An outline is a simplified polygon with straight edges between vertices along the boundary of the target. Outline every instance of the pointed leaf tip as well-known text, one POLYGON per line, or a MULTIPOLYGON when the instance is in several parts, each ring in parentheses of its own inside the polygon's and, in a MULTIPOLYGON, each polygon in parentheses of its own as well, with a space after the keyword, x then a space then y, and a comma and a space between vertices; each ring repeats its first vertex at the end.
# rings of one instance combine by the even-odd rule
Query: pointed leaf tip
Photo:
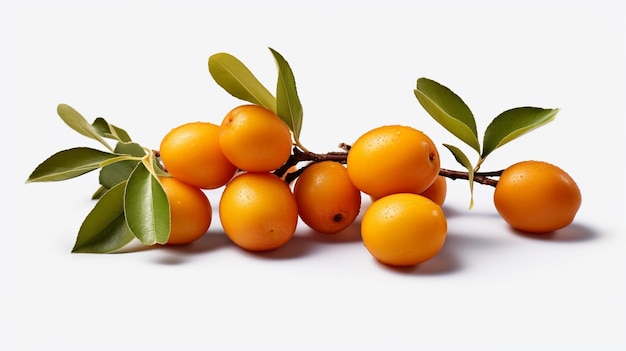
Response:
POLYGON ((72 253, 108 253, 121 248, 133 240, 134 236, 127 226, 124 217, 123 201, 125 182, 119 184, 102 194, 95 206, 82 223, 72 253))
POLYGON ((241 61, 232 55, 225 53, 217 53, 209 57, 208 64, 209 71, 215 82, 231 95, 242 100, 258 105, 262 106, 276 113, 276 102, 275 98, 270 92, 252 73, 241 61))
POLYGON ((114 154, 86 147, 77 147, 75 148, 60 151, 54 154, 37 166, 27 179, 27 183, 33 182, 60 181, 70 179, 81 175, 102 167, 107 162, 120 157, 114 154))
POLYGON ((529 132, 538 128, 554 120, 560 109, 546 109, 535 107, 519 107, 505 111, 496 117, 488 126, 485 131, 483 143, 483 150, 481 156, 483 159, 492 152, 498 148, 529 132))
POLYGON ((278 67, 278 76, 276 94, 276 108, 277 114, 288 126, 293 133, 296 141, 298 141, 302 126, 303 116, 303 109, 297 91, 295 79, 294 75, 288 63, 281 54, 271 48, 269 48, 274 57, 278 67))
POLYGON ((417 99, 424 109, 442 126, 462 141, 480 153, 480 144, 477 135, 477 131, 475 119, 471 111, 461 98, 448 88, 433 80, 425 78, 418 78, 414 93, 417 99))
POLYGON ((112 151, 113 149, 105 140, 99 133, 94 126, 87 121, 79 112, 70 106, 66 104, 59 104, 57 107, 57 113, 62 120, 71 128, 82 135, 98 141, 104 146, 108 149, 112 151))

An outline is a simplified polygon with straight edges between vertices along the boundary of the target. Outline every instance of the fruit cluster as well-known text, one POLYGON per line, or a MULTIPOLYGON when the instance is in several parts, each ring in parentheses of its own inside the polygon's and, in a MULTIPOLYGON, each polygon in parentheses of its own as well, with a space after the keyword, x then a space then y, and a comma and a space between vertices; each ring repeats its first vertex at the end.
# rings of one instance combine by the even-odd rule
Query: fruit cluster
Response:
POLYGON ((461 99, 445 87, 431 80, 420 78, 414 94, 432 118, 480 154, 474 166, 459 147, 444 145, 468 172, 452 171, 441 168, 439 152, 434 142, 424 132, 406 125, 384 125, 366 132, 350 145, 342 145, 343 151, 317 154, 306 149, 299 140, 302 112, 290 67, 280 54, 271 50, 279 66, 279 77, 275 96, 259 83, 245 66, 230 54, 215 54, 209 60, 209 70, 216 82, 231 94, 248 102, 234 108, 219 122, 191 122, 171 129, 163 138, 157 152, 133 142, 127 132, 99 117, 91 125, 75 110, 67 105, 59 105, 57 113, 73 129, 102 143, 109 152, 80 147, 58 152, 39 165, 28 178, 29 182, 66 180, 100 168, 99 188, 93 196, 98 201, 81 226, 73 252, 113 252, 137 238, 146 245, 164 244, 169 245, 187 244, 202 238, 212 223, 213 207, 203 190, 223 188, 219 201, 219 218, 225 234, 239 247, 252 251, 275 250, 286 244, 294 236, 299 220, 316 232, 333 235, 353 224, 360 213, 362 196, 369 196, 372 202, 363 212, 360 225, 362 241, 368 252, 379 261, 392 266, 417 265, 435 256, 445 244, 447 223, 442 207, 447 195, 446 178, 469 180, 471 194, 474 182, 494 186, 494 204, 501 217, 515 229, 531 233, 547 233, 563 228, 572 222, 581 204, 580 190, 568 174, 554 165, 537 161, 523 161, 497 172, 478 172, 488 154, 517 137, 552 120, 558 111, 527 107, 509 110, 496 117, 486 129, 482 145, 478 140, 474 117, 461 99), (117 141, 112 148, 105 139, 117 141))
MULTIPOLYGON (((343 159, 309 162, 301 168, 295 181, 286 181, 287 172, 281 176, 275 172, 292 157, 292 137, 288 126, 273 112, 257 105, 248 104, 236 107, 227 114, 219 125, 208 122, 194 122, 175 127, 162 140, 159 155, 164 169, 172 177, 160 177, 171 206, 171 226, 168 243, 187 243, 197 240, 207 231, 211 221, 211 205, 200 189, 214 189, 224 186, 219 203, 219 217, 225 234, 238 246, 251 251, 273 250, 285 245, 294 235, 299 218, 314 231, 327 234, 335 234, 345 229, 354 222, 360 212, 362 192, 377 200, 364 214, 362 225, 363 242, 369 251, 382 262, 394 265, 414 265, 433 257, 445 242, 446 222, 441 206, 446 196, 446 179, 439 175, 440 164, 438 151, 432 140, 422 132, 407 126, 388 125, 371 130, 355 141, 343 159)), ((298 169, 295 165, 290 167, 293 173, 298 169)))

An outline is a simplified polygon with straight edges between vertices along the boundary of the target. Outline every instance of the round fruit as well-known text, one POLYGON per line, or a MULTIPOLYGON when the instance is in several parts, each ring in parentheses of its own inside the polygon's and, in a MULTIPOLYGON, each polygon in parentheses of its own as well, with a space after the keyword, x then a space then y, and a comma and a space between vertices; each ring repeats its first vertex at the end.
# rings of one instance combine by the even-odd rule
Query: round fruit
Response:
POLYGON ((210 226, 212 219, 212 207, 205 193, 199 188, 187 184, 174 178, 168 177, 161 177, 160 182, 165 192, 169 202, 170 208, 170 220, 171 226, 170 233, 167 244, 188 244, 198 239, 204 235, 210 226))
POLYGON ((376 128, 367 132, 357 139, 350 149, 347 158, 347 167, 350 178, 358 189, 376 198, 395 193, 413 193, 418 194, 427 189, 435 180, 439 172, 440 160, 438 152, 432 140, 424 133, 408 126, 390 125, 376 128))
POLYGON ((361 225, 362 240, 369 253, 382 263, 395 266, 413 266, 426 261, 435 256, 441 249, 446 239, 447 227, 447 222, 441 207, 429 199, 420 195, 409 193, 399 193, 390 195, 380 198, 371 204, 364 213, 361 225))
POLYGON ((206 122, 192 122, 177 127, 168 132, 163 139, 160 146, 160 156, 164 166, 169 173, 177 179, 193 186, 205 189, 213 189, 223 186, 235 175, 236 168, 224 155, 219 147, 218 138, 220 127, 214 124, 206 122))
POLYGON ((273 112, 257 105, 242 105, 231 110, 222 121, 219 137, 219 143, 226 157, 239 169, 251 172, 269 172, 278 168, 284 164, 290 156, 292 145, 291 133, 287 125, 273 112))
POLYGON ((300 217, 310 228, 321 233, 334 234, 346 228, 353 223, 360 211, 361 199, 361 193, 351 182, 346 169, 342 164, 332 161, 324 161, 309 165, 298 178, 294 187, 294 193, 300 217))
POLYGON ((298 212, 295 199, 288 185, 278 177, 270 173, 244 173, 236 177, 227 185, 222 193, 219 208, 220 219, 224 230, 228 237, 237 245, 245 249, 253 251, 262 251, 276 249, 287 243, 294 235, 298 219, 298 212))
POLYGON ((498 212, 505 221, 514 228, 521 231, 532 233, 548 233, 565 227, 572 222, 581 204, 581 195, 580 190, 575 182, 565 171, 554 165, 540 161, 523 161, 506 168, 500 177, 494 193, 494 203, 498 212))
POLYGON ((447 193, 447 184, 445 176, 437 176, 437 177, 431 186, 430 186, 424 191, 420 195, 427 197, 440 206, 442 206, 445 201, 447 193))

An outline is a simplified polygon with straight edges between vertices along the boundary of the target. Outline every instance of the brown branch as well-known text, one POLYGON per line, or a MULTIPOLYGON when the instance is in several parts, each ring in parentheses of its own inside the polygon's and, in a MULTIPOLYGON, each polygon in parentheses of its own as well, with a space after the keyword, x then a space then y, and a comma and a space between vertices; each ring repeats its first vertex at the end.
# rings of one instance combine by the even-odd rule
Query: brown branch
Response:
POLYGON ((289 183, 297 178, 305 168, 300 169, 295 172, 290 173, 286 175, 285 174, 291 167, 296 165, 301 162, 314 162, 333 161, 345 164, 347 160, 347 152, 343 151, 339 152, 330 152, 323 154, 319 154, 311 152, 305 152, 296 147, 293 148, 293 153, 285 164, 273 172, 280 177, 286 176, 285 177, 285 182, 289 183))
MULTIPOLYGON (((503 171, 496 171, 494 172, 479 172, 474 174, 473 181, 481 184, 495 187, 498 183, 498 180, 490 178, 488 177, 493 176, 499 176, 503 171)), ((461 179, 469 180, 469 172, 458 171, 441 168, 439 172, 439 175, 452 179, 452 180, 461 179)))
MULTIPOLYGON (((293 148, 293 153, 285 164, 273 173, 282 178, 291 167, 296 165, 301 162, 310 162, 312 163, 326 161, 332 161, 346 164, 347 160, 347 156, 350 149, 350 145, 342 143, 338 146, 345 151, 331 152, 323 154, 318 154, 310 151, 305 152, 296 147, 293 148)), ((478 172, 474 174, 473 181, 481 184, 495 187, 499 181, 489 177, 498 177, 502 174, 502 170, 490 172, 478 172)), ((469 172, 458 171, 441 168, 438 174, 453 180, 460 179, 469 180, 469 172)), ((294 172, 290 173, 285 176, 285 181, 289 183, 298 177, 306 167, 304 167, 294 172)))

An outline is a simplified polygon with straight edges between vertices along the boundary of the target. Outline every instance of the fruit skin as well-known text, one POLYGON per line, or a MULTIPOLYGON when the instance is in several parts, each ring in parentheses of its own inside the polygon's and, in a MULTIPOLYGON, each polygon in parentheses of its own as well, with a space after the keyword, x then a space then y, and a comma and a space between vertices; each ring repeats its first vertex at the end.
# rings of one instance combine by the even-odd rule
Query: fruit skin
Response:
POLYGON ((344 166, 338 162, 330 161, 324 161, 309 165, 299 176, 294 187, 294 193, 300 217, 311 229, 324 234, 334 234, 346 228, 353 223, 360 211, 361 199, 361 193, 352 183, 344 166))
POLYGON ((276 249, 286 244, 294 235, 298 220, 298 211, 294 196, 287 184, 278 177, 270 173, 244 173, 236 177, 225 187, 220 199, 219 212, 221 224, 227 236, 237 245, 247 250, 254 251, 263 251, 276 249))
POLYGON ((362 135, 354 142, 347 156, 347 167, 350 178, 357 188, 375 198, 380 198, 388 194, 407 192, 418 194, 427 189, 435 180, 438 174, 440 166, 440 160, 438 152, 432 140, 424 133, 408 126, 389 125, 375 128, 362 135))
POLYGON ((160 145, 160 157, 167 171, 177 179, 193 186, 205 189, 214 189, 225 185, 235 174, 236 168, 224 155, 218 143, 218 138, 220 127, 215 124, 207 122, 191 122, 172 129, 164 136, 160 145))
POLYGON ((417 194, 407 193, 397 193, 380 198, 372 203, 366 210, 362 218, 361 227, 362 239, 366 248, 376 259, 385 264, 395 266, 411 266, 420 264, 434 257, 441 249, 445 241, 447 233, 447 222, 441 207, 428 198, 417 194))
POLYGON ((427 197, 440 206, 442 206, 445 201, 447 193, 447 182, 446 177, 442 176, 437 176, 437 177, 431 186, 430 186, 419 195, 427 197))
POLYGON ((270 172, 282 166, 290 156, 292 147, 291 133, 288 126, 273 112, 257 105, 242 105, 231 110, 223 119, 219 135, 219 144, 225 155, 239 169, 251 172, 270 172))
POLYGON ((571 224, 581 204, 582 198, 580 190, 574 180, 562 169, 552 164, 541 161, 524 161, 512 165, 503 171, 496 186, 494 194, 494 204, 501 217, 513 228, 527 233, 549 233, 565 227, 571 224))
POLYGON ((166 244, 173 245, 188 244, 201 238, 207 231, 210 226, 212 219, 212 208, 209 200, 206 195, 200 188, 194 187, 176 179, 171 177, 161 177, 159 180, 167 196, 170 206, 170 218, 171 224, 170 235, 166 244))

